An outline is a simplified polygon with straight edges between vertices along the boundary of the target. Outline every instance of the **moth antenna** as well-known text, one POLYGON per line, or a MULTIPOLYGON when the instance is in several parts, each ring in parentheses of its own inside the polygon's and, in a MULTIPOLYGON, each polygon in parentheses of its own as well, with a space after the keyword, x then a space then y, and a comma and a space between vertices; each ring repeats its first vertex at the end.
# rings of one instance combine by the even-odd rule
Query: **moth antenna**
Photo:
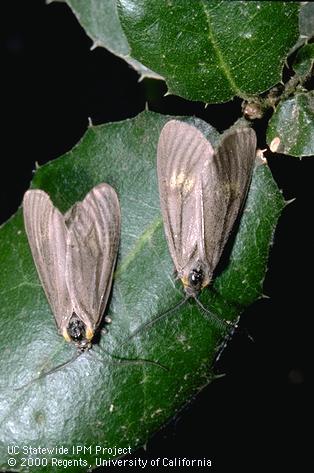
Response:
POLYGON ((234 325, 233 323, 233 327, 225 336, 217 350, 213 364, 213 366, 218 362, 222 354, 229 342, 232 338, 235 331, 237 327, 237 322, 239 321, 239 317, 234 325))
POLYGON ((218 318, 215 314, 211 312, 207 309, 205 307, 200 301, 200 300, 195 297, 195 300, 197 304, 202 310, 203 312, 210 321, 215 323, 220 329, 225 329, 231 327, 234 329, 237 328, 237 324, 235 324, 227 320, 222 320, 218 318))
MULTIPOLYGON (((238 332, 245 335, 251 342, 255 342, 253 337, 250 334, 247 328, 243 327, 245 328, 240 327, 240 329, 238 325, 240 318, 240 316, 238 316, 237 320, 235 323, 231 323, 227 321, 228 325, 231 325, 235 328, 233 329, 238 329, 238 332)), ((219 294, 219 293, 215 288, 214 286, 211 286, 211 290, 217 294, 219 294)), ((235 331, 231 331, 230 334, 231 337, 235 331)), ((229 304, 224 298, 224 302, 229 305, 229 304)), ((239 306, 237 307, 241 309, 241 305, 237 305, 239 306)), ((268 296, 264 296, 267 298, 268 298, 268 296)), ((263 295, 262 298, 264 297, 263 295)))
POLYGON ((107 355, 111 358, 111 359, 116 360, 111 363, 118 364, 141 364, 145 363, 160 367, 166 371, 170 370, 165 366, 158 362, 152 361, 154 360, 142 359, 130 359, 116 356, 101 347, 99 347, 100 351, 101 351, 107 355))
MULTIPOLYGON (((77 351, 71 359, 64 362, 47 372, 43 372, 37 377, 31 380, 27 383, 17 388, 12 389, 15 391, 18 391, 27 387, 37 381, 56 372, 75 361, 78 358, 85 352, 83 351, 77 351)), ((100 350, 102 351, 111 358, 116 360, 116 364, 140 364, 145 363, 160 367, 166 371, 170 370, 165 366, 160 363, 156 362, 152 360, 142 359, 128 359, 116 356, 101 347, 100 350)), ((95 353, 95 349, 93 352, 95 353)))
POLYGON ((184 299, 180 301, 174 306, 163 313, 159 315, 158 315, 153 319, 143 324, 139 327, 120 344, 119 348, 139 334, 141 332, 148 329, 158 321, 162 320, 172 312, 173 312, 184 304, 189 298, 190 297, 185 297, 184 299))
POLYGON ((75 361, 78 357, 82 355, 83 351, 80 351, 75 353, 75 354, 71 359, 64 362, 58 365, 54 368, 47 372, 40 373, 39 376, 31 380, 27 383, 17 388, 12 389, 15 391, 18 391, 27 387, 37 381, 56 372, 75 361))

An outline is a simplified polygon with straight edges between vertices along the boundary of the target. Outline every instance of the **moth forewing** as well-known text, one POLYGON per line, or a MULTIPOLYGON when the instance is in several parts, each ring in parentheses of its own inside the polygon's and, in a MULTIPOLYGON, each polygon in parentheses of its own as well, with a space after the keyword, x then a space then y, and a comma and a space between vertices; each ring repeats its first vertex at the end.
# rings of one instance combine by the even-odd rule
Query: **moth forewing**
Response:
POLYGON ((66 247, 66 241, 67 229, 65 225, 63 215, 53 205, 49 197, 44 191, 38 190, 30 190, 25 193, 23 200, 23 212, 25 228, 34 262, 43 288, 53 313, 59 331, 65 321, 71 316, 71 310, 70 299, 65 277, 66 247))
POLYGON ((206 172, 214 153, 212 146, 198 129, 183 122, 172 120, 165 125, 160 135, 157 152, 157 169, 161 209, 164 223, 164 228, 171 256, 175 265, 178 276, 186 283, 185 278, 186 268, 197 254, 202 243, 203 219, 202 194, 202 173, 206 172))
POLYGON ((109 296, 119 243, 120 229, 120 209, 117 194, 109 184, 100 184, 91 190, 82 202, 77 204, 68 223, 66 262, 66 280, 73 309, 73 314, 70 321, 62 327, 62 331, 68 334, 82 348, 91 341, 100 322, 109 296))
POLYGON ((254 167, 256 151, 256 136, 254 131, 250 128, 246 128, 242 127, 226 133, 216 151, 213 158, 212 170, 207 188, 207 192, 204 198, 204 209, 206 216, 204 220, 205 224, 204 240, 206 247, 206 258, 210 260, 214 271, 218 263, 225 245, 232 230, 234 224, 245 202, 251 180, 254 167))

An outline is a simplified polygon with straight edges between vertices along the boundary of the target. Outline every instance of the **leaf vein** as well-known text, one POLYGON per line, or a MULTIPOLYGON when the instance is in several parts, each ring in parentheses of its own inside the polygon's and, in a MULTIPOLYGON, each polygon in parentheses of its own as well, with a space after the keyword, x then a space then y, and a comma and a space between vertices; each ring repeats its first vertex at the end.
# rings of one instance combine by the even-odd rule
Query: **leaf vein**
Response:
POLYGON ((231 89, 239 95, 240 91, 237 86, 223 57, 220 50, 213 33, 211 26, 211 19, 209 11, 206 4, 205 4, 204 0, 200 0, 202 6, 207 19, 208 29, 208 37, 211 44, 216 55, 218 61, 220 65, 220 68, 224 74, 231 87, 231 89))
POLYGON ((121 274, 125 272, 128 267, 139 253, 148 240, 150 239, 155 232, 162 224, 162 220, 160 216, 157 216, 152 222, 140 236, 137 241, 133 248, 130 252, 121 263, 116 270, 114 276, 116 280, 121 274))

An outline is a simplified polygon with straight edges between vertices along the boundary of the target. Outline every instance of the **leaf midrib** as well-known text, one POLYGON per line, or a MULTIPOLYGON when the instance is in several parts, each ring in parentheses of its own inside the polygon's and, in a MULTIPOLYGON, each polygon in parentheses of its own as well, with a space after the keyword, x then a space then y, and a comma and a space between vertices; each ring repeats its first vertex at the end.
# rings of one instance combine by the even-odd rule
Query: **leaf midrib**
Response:
POLYGON ((162 219, 160 215, 155 217, 151 223, 142 233, 137 240, 135 244, 131 249, 131 250, 125 257, 118 266, 114 274, 114 279, 116 280, 126 271, 129 266, 140 252, 145 245, 147 241, 151 239, 154 234, 162 224, 162 219))
POLYGON ((200 4, 204 11, 206 17, 208 28, 208 38, 210 43, 211 43, 221 70, 225 76, 230 85, 232 91, 233 91, 239 95, 240 91, 237 86, 225 61, 224 60, 219 47, 214 36, 210 14, 208 10, 204 0, 200 0, 200 4))

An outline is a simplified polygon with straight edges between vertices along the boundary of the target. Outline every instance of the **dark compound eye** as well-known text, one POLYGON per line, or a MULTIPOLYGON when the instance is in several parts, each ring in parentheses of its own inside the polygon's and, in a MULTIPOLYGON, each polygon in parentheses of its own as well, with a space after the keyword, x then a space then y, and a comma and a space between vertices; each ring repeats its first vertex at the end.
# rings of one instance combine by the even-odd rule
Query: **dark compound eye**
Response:
POLYGON ((75 315, 77 314, 73 314, 70 320, 67 330, 70 337, 73 341, 80 341, 84 339, 86 335, 85 330, 85 324, 75 315))
POLYGON ((201 269, 199 270, 194 269, 190 272, 189 277, 189 281, 190 285, 196 288, 201 288, 203 282, 204 276, 203 272, 201 269))

